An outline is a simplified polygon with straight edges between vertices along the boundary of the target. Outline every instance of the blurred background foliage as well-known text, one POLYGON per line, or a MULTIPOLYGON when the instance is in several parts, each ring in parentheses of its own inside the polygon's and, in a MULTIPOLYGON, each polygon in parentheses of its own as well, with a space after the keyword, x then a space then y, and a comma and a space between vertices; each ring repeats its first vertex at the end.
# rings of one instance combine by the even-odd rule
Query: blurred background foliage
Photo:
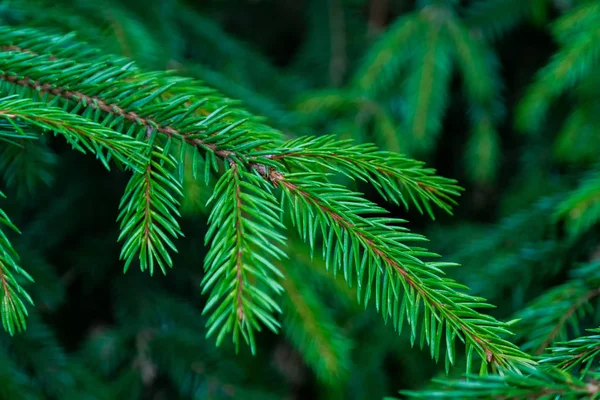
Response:
MULTIPOLYGON (((453 216, 439 214, 436 221, 401 207, 392 208, 393 215, 408 219, 413 230, 428 235, 432 249, 463 265, 452 276, 498 307, 491 312, 500 319, 524 318, 514 325, 514 340, 525 350, 537 355, 557 341, 572 339, 598 326, 599 272, 600 170, 597 165, 600 146, 600 2, 579 0, 187 0, 5 0, 0 3, 1 24, 37 26, 59 33, 75 32, 78 37, 110 52, 132 58, 148 69, 172 69, 217 88, 289 136, 333 134, 377 145, 427 162, 442 175, 457 179, 465 189, 453 216)), ((5 208, 23 234, 15 242, 27 271, 37 280, 30 290, 36 304, 26 332, 12 339, 0 331, 0 397, 7 399, 223 399, 372 399, 395 395, 399 389, 420 389, 445 369, 381 322, 374 309, 356 306, 356 294, 339 279, 326 273, 323 263, 290 237, 293 255, 281 268, 285 275, 283 335, 260 334, 257 356, 204 339, 206 319, 200 314, 206 299, 200 292, 209 192, 192 178, 191 166, 186 173, 183 230, 173 272, 152 278, 134 269, 123 276, 115 223, 119 199, 127 179, 121 172, 107 172, 98 164, 51 139, 0 154, 5 208)), ((457 377, 465 370, 457 365, 450 374, 457 377)), ((369 199, 382 202, 375 191, 369 199)))

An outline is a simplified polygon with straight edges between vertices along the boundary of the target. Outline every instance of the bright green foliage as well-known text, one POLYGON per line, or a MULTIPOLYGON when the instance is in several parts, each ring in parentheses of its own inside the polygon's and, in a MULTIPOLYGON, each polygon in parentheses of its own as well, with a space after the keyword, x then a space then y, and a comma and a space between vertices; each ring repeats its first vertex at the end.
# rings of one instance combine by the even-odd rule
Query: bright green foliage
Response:
POLYGON ((144 148, 144 144, 116 132, 92 121, 87 120, 76 115, 72 115, 60 109, 26 99, 17 99, 13 97, 0 98, 1 113, 0 118, 10 122, 15 131, 14 135, 8 136, 14 138, 32 138, 18 125, 21 123, 39 128, 44 131, 48 130, 56 134, 62 135, 73 148, 84 153, 88 150, 93 154, 109 169, 108 160, 112 157, 121 162, 131 164, 132 168, 140 168, 143 158, 139 153, 144 148))
POLYGON ((130 0, 8 0, 0 3, 0 175, 5 195, 0 213, 0 309, 4 331, 0 333, 0 395, 13 399, 228 399, 313 398, 322 400, 379 398, 396 394, 421 398, 564 399, 597 398, 600 394, 599 334, 600 265, 598 261, 600 80, 598 72, 600 8, 595 0, 420 0, 413 2, 374 0, 312 0, 289 2, 130 0))
POLYGON ((370 144, 357 145, 350 141, 337 141, 331 136, 322 136, 317 138, 311 137, 301 138, 284 143, 281 152, 272 158, 277 159, 283 159, 286 164, 293 167, 307 169, 306 164, 321 168, 326 172, 339 172, 351 178, 357 178, 371 184, 383 198, 396 204, 402 204, 407 210, 412 203, 422 214, 425 209, 430 217, 434 218, 432 204, 451 214, 451 207, 457 203, 452 196, 459 196, 461 189, 454 180, 433 175, 435 170, 428 168, 423 168, 424 164, 390 152, 378 151, 376 147, 370 144))
MULTIPOLYGON (((590 370, 595 363, 596 359, 600 353, 600 335, 589 335, 577 338, 567 342, 557 343, 554 347, 550 348, 550 354, 546 354, 540 362, 553 365, 562 370, 569 371, 575 369, 579 369, 580 376, 585 376, 590 370)), ((600 329, 589 329, 588 331, 592 333, 599 333, 600 329)))
POLYGON ((221 342, 227 333, 232 332, 234 342, 239 346, 240 336, 251 346, 251 351, 255 353, 254 330, 260 330, 260 325, 264 325, 274 332, 278 332, 279 324, 273 314, 282 311, 270 292, 280 294, 283 289, 277 280, 283 276, 271 260, 282 260, 286 255, 278 246, 285 246, 285 238, 276 230, 284 228, 279 219, 279 207, 274 197, 263 189, 260 177, 242 170, 237 164, 232 163, 216 184, 213 196, 209 201, 214 200, 209 222, 210 226, 206 236, 206 241, 211 241, 211 248, 205 259, 205 268, 207 272, 202 283, 204 293, 211 289, 210 299, 203 312, 213 311, 207 322, 208 331, 207 336, 217 333, 217 343, 221 342))
MULTIPOLYGON (((174 263, 168 252, 176 249, 172 239, 182 234, 176 220, 181 189, 172 174, 185 160, 185 147, 192 146, 204 154, 205 182, 211 173, 219 173, 218 157, 230 166, 216 184, 207 240, 212 240, 211 249, 205 259, 204 291, 211 290, 205 311, 213 311, 207 322, 209 336, 216 332, 218 344, 229 331, 237 345, 241 335, 255 353, 255 332, 263 324, 275 332, 279 324, 272 314, 281 309, 268 292, 280 293, 283 289, 277 281, 278 270, 268 258, 281 259, 285 253, 275 247, 284 244, 283 238, 274 229, 281 226, 275 201, 266 189, 280 186, 286 207, 303 238, 314 248, 317 230, 323 233, 324 255, 328 269, 342 269, 349 285, 353 285, 353 273, 358 277, 358 300, 367 304, 374 289, 377 309, 400 331, 406 316, 414 342, 421 301, 424 313, 420 339, 431 347, 431 356, 438 360, 442 341, 446 343, 446 367, 454 363, 456 338, 466 343, 470 366, 473 350, 486 364, 511 369, 529 362, 528 357, 498 335, 507 332, 505 325, 474 310, 486 306, 481 299, 458 293, 462 286, 438 276, 449 263, 419 261, 418 256, 436 256, 420 248, 407 246, 404 242, 424 239, 392 224, 403 221, 387 218, 363 218, 362 213, 380 213, 384 210, 318 175, 290 173, 295 170, 325 169, 370 182, 385 197, 406 206, 410 203, 433 216, 432 203, 449 212, 459 189, 453 181, 436 177, 419 163, 395 155, 376 151, 373 146, 336 142, 332 137, 301 139, 276 146, 276 134, 221 107, 204 116, 202 107, 216 96, 196 83, 165 74, 140 72, 132 63, 108 59, 95 64, 21 51, 24 47, 13 45, 0 62, 5 85, 25 99, 9 101, 1 112, 4 116, 63 134, 76 149, 93 151, 107 167, 109 158, 102 150, 106 147, 113 158, 134 170, 120 205, 122 252, 126 270, 138 258, 141 270, 153 273, 156 263, 164 273, 174 263), (66 112, 31 102, 27 96, 62 105, 66 112)), ((8 312, 6 319, 21 315, 8 312)), ((14 41, 14 35, 8 34, 7 40, 14 41)))
POLYGON ((130 265, 139 255, 141 271, 148 269, 152 276, 154 269, 154 263, 157 262, 164 275, 167 267, 172 267, 173 263, 167 249, 177 251, 170 237, 175 238, 182 234, 175 216, 180 216, 178 209, 179 203, 178 197, 183 196, 179 183, 167 169, 174 169, 176 165, 172 157, 160 153, 158 148, 149 154, 148 160, 144 170, 134 173, 126 189, 120 205, 121 211, 118 218, 121 222, 121 234, 119 239, 126 238, 120 257, 126 261, 124 268, 126 272, 130 265))
POLYGON ((533 370, 529 373, 522 374, 508 373, 503 376, 496 375, 479 377, 473 376, 468 380, 455 381, 443 380, 436 381, 436 387, 431 390, 425 390, 421 392, 402 392, 409 398, 429 399, 433 398, 462 399, 495 399, 499 398, 518 399, 534 398, 547 400, 554 399, 574 400, 584 398, 596 398, 599 374, 591 374, 588 381, 578 379, 565 372, 549 369, 551 370, 533 370))
POLYGON ((402 331, 405 317, 411 329, 411 343, 419 337, 421 348, 426 342, 430 347, 431 357, 438 361, 443 341, 446 347, 445 362, 447 368, 454 363, 456 337, 465 342, 467 351, 467 371, 472 364, 473 350, 483 359, 481 370, 485 370, 488 363, 510 369, 514 365, 529 364, 528 356, 497 335, 509 332, 506 325, 474 309, 491 307, 480 298, 457 292, 462 286, 453 281, 440 278, 443 269, 454 264, 439 262, 423 262, 417 257, 437 257, 422 248, 409 246, 404 242, 423 241, 423 237, 411 233, 398 224, 406 221, 384 217, 363 218, 362 213, 383 214, 384 210, 340 186, 329 184, 316 175, 308 173, 289 174, 278 182, 283 190, 284 203, 292 213, 292 219, 304 241, 309 242, 312 250, 318 233, 322 233, 323 243, 323 256, 326 262, 326 268, 335 274, 341 269, 345 279, 350 286, 356 285, 358 301, 367 304, 371 296, 375 297, 376 308, 381 312, 385 321, 389 319, 396 330, 402 331), (423 308, 421 332, 417 335, 417 327, 422 302, 423 308), (353 277, 356 273, 356 284, 353 277))
POLYGON ((23 298, 33 306, 33 301, 21 285, 16 276, 20 275, 27 280, 33 281, 33 278, 18 265, 18 256, 7 236, 6 228, 18 232, 18 230, 12 223, 4 211, 0 209, 0 223, 4 226, 0 231, 0 285, 2 286, 0 310, 3 328, 12 335, 17 331, 25 330, 26 326, 26 318, 28 314, 23 298))

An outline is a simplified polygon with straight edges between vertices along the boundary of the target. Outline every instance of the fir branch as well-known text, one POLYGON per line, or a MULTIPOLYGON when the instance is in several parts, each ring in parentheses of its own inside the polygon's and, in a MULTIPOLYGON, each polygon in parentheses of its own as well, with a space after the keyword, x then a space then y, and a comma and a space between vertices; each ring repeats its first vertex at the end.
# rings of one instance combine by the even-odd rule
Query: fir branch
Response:
POLYGON ((541 365, 552 365, 564 371, 569 371, 580 365, 580 376, 583 377, 588 373, 600 353, 600 328, 590 329, 588 331, 597 334, 580 337, 566 342, 558 343, 549 349, 549 352, 543 355, 540 361, 541 365))
POLYGON ((478 113, 475 108, 470 114, 472 121, 472 132, 467 144, 467 150, 465 154, 465 164, 467 168, 468 174, 472 181, 479 183, 488 183, 493 182, 499 169, 501 153, 500 142, 500 138, 494 124, 494 118, 487 112, 480 109, 478 113))
POLYGON ((0 79, 17 85, 27 87, 39 91, 62 97, 68 100, 75 100, 78 104, 83 104, 93 109, 97 109, 109 114, 126 119, 130 122, 138 124, 146 128, 156 129, 156 131, 163 134, 168 137, 175 137, 184 141, 192 145, 199 145, 213 151, 218 155, 225 158, 229 156, 231 152, 217 149, 215 144, 207 144, 198 139, 191 139, 177 130, 169 126, 162 126, 151 118, 144 118, 133 111, 128 111, 116 104, 109 104, 97 96, 90 96, 80 92, 67 90, 61 87, 54 87, 50 84, 45 84, 27 77, 20 79, 14 75, 0 75, 0 79))
POLYGON ((472 34, 466 27, 455 19, 450 19, 446 21, 447 31, 453 46, 458 66, 461 70, 467 94, 470 100, 484 105, 491 103, 492 100, 499 95, 500 85, 501 80, 499 72, 499 62, 497 58, 486 42, 472 34), (472 77, 477 77, 477 79, 472 79, 472 77))
POLYGON ((323 168, 327 171, 339 172, 352 178, 356 178, 369 183, 381 194, 383 198, 397 204, 402 204, 408 209, 411 202, 422 214, 424 210, 433 218, 433 211, 431 205, 436 205, 446 212, 451 213, 451 207, 456 203, 453 197, 459 195, 461 190, 454 180, 435 176, 435 169, 424 168, 424 164, 390 152, 378 151, 374 145, 368 144, 355 144, 350 140, 336 140, 331 136, 305 137, 284 143, 279 149, 273 151, 270 158, 274 160, 282 160, 284 164, 294 168, 308 170, 314 166, 323 168))
POLYGON ((205 238, 206 243, 211 242, 211 247, 204 261, 206 274, 202 282, 203 293, 210 291, 209 299, 202 313, 212 312, 207 322, 207 338, 217 332, 217 344, 220 344, 227 333, 232 332, 233 342, 239 347, 240 335, 249 344, 253 355, 256 351, 254 330, 260 331, 261 322, 274 332, 278 331, 279 323, 272 314, 282 312, 270 292, 281 293, 283 288, 274 278, 283 276, 270 259, 279 260, 287 256, 278 246, 285 244, 285 239, 278 231, 282 226, 278 218, 278 207, 272 195, 263 188, 262 179, 256 175, 243 170, 238 164, 232 163, 216 184, 213 195, 209 201, 214 203, 209 220, 210 226, 205 238))
POLYGON ((600 376, 592 373, 586 381, 579 379, 565 372, 553 369, 538 370, 527 369, 520 374, 510 371, 502 375, 476 376, 470 376, 465 380, 434 380, 436 386, 430 390, 416 391, 404 391, 400 393, 411 398, 432 399, 456 399, 505 400, 542 399, 549 400, 553 399, 570 400, 585 398, 593 399, 600 395, 600 376))
MULTIPOLYGON (((582 101, 578 99, 577 106, 565 120, 556 140, 554 144, 554 154, 557 160, 572 163, 584 162, 593 165, 598 159, 598 154, 597 149, 600 148, 600 138, 596 133, 597 127, 600 123, 600 105, 593 102, 582 101)), ((599 82, 591 82, 589 78, 583 86, 593 91, 595 87, 600 87, 599 82)))
POLYGON ((591 262, 580 266, 571 273, 572 279, 566 283, 556 287, 543 294, 534 300, 524 309, 514 316, 522 321, 516 327, 517 339, 526 338, 526 343, 521 347, 525 350, 533 351, 538 355, 542 354, 544 350, 554 342, 567 340, 567 327, 570 325, 578 335, 578 326, 577 322, 592 311, 590 302, 600 296, 600 279, 597 262, 591 262))
MULTIPOLYGON (((24 52, 34 56, 44 56, 48 60, 59 63, 72 62, 88 65, 88 69, 98 64, 106 63, 107 68, 120 69, 124 80, 128 83, 139 82, 147 85, 140 88, 144 91, 153 90, 147 84, 153 84, 155 90, 160 90, 160 98, 171 103, 175 102, 183 114, 189 117, 195 113, 205 116, 216 116, 213 112, 227 109, 221 119, 233 125, 243 119, 247 119, 242 126, 235 126, 232 133, 242 130, 252 130, 257 138, 264 139, 268 137, 272 140, 281 138, 281 133, 274 129, 261 123, 261 119, 252 115, 245 110, 234 106, 239 102, 226 98, 214 90, 208 88, 198 81, 188 78, 177 77, 168 72, 147 74, 141 72, 137 65, 128 59, 108 54, 97 48, 78 41, 74 34, 64 35, 57 35, 42 31, 28 28, 0 27, 0 49, 9 52, 24 52), (187 96, 184 109, 179 99, 183 96, 187 96), (187 112, 190 107, 194 108, 192 113, 187 112)), ((195 72, 195 67, 191 71, 186 72, 195 72)), ((91 88, 85 86, 86 91, 91 88)), ((102 94, 108 94, 105 90, 102 94)))
POLYGON ((144 147, 143 143, 138 142, 128 137, 82 117, 67 113, 60 109, 27 99, 18 99, 13 96, 0 98, 0 119, 4 119, 11 123, 17 132, 17 137, 30 137, 13 121, 22 122, 46 130, 51 130, 56 134, 60 134, 76 149, 84 153, 88 150, 97 156, 104 165, 109 169, 109 157, 102 152, 106 149, 108 154, 124 164, 135 168, 145 161, 139 153, 140 148, 144 147))
POLYGON ((68 60, 50 61, 42 57, 8 52, 6 57, 0 61, 0 69, 6 69, 0 76, 0 80, 44 94, 44 100, 50 96, 55 96, 75 103, 75 112, 83 108, 90 111, 99 110, 107 115, 103 123, 125 131, 124 121, 141 128, 152 128, 164 136, 180 140, 188 144, 213 153, 222 158, 234 158, 239 150, 264 145, 270 142, 262 132, 268 133, 263 129, 256 129, 254 138, 244 137, 245 131, 230 132, 244 123, 250 122, 243 119, 236 119, 235 123, 223 123, 227 115, 221 107, 208 115, 198 116, 194 112, 207 101, 206 97, 202 100, 197 99, 187 107, 183 107, 185 102, 191 100, 201 91, 203 87, 196 87, 186 79, 170 77, 166 74, 152 73, 141 74, 128 66, 113 66, 101 63, 92 65, 74 63, 68 60), (16 66, 20 69, 26 69, 36 65, 35 76, 21 76, 9 71, 16 66), (176 92, 167 98, 168 104, 161 102, 160 96, 170 89, 176 92), (183 82, 190 84, 191 89, 184 93, 177 92, 183 82), (70 90, 59 84, 65 80, 69 81, 70 90), (156 102, 162 103, 162 107, 156 107, 156 102), (110 90, 103 90, 110 83, 110 90), (126 103, 130 108, 121 105, 126 103))
POLYGON ((472 126, 472 133, 468 143, 465 160, 470 178, 475 182, 488 183, 492 181, 499 166, 500 140, 494 125, 503 114, 500 97, 500 84, 499 63, 497 58, 484 40, 478 39, 462 24, 453 19, 449 19, 446 24, 447 29, 458 66, 461 72, 470 108, 468 115, 472 126))
POLYGON ((119 207, 121 211, 118 216, 121 232, 118 240, 124 242, 120 258, 125 261, 124 272, 128 270, 132 261, 139 257, 141 271, 149 270, 151 276, 154 271, 155 261, 165 275, 167 267, 172 267, 173 263, 168 250, 177 251, 175 246, 169 237, 176 238, 183 235, 174 216, 180 217, 178 209, 180 203, 178 199, 182 196, 181 186, 168 170, 176 169, 176 162, 170 156, 161 153, 161 148, 155 145, 148 157, 148 161, 143 171, 134 173, 127 186, 119 207))
MULTIPOLYGON (((309 120, 325 119, 329 113, 357 116, 359 122, 358 129, 367 133, 372 121, 373 126, 372 130, 376 142, 388 150, 394 152, 407 152, 400 140, 396 122, 391 109, 355 90, 350 91, 342 89, 327 89, 313 91, 306 95, 301 96, 295 107, 300 111, 308 115, 309 120)), ((348 128, 343 125, 341 129, 333 129, 333 134, 337 130, 341 131, 344 136, 348 128)), ((356 127, 354 121, 350 126, 356 127)), ((342 119, 342 123, 347 122, 342 119)))
POLYGON ((411 342, 415 341, 417 334, 418 313, 423 302, 423 322, 420 336, 421 346, 426 342, 430 345, 432 358, 439 359, 444 324, 446 328, 446 367, 454 362, 454 341, 457 337, 466 343, 470 370, 473 350, 482 358, 482 369, 489 364, 502 368, 515 369, 520 365, 534 364, 529 357, 497 335, 507 333, 506 326, 493 318, 475 311, 478 307, 489 307, 481 299, 456 291, 463 287, 450 279, 440 277, 443 268, 453 264, 438 262, 423 262, 417 256, 437 256, 421 248, 411 248, 404 241, 422 241, 423 237, 410 233, 404 228, 392 225, 403 221, 391 218, 363 218, 362 213, 377 214, 385 211, 342 187, 324 182, 320 177, 310 173, 283 175, 274 171, 270 176, 271 181, 282 188, 283 198, 302 237, 314 249, 317 232, 321 231, 323 238, 323 254, 328 269, 333 269, 334 275, 340 267, 348 284, 352 285, 354 269, 357 275, 359 301, 364 286, 363 303, 367 304, 374 284, 376 308, 381 311, 384 319, 392 318, 395 329, 401 330, 406 315, 411 329, 411 342))
POLYGON ((555 275, 563 266, 562 261, 570 249, 555 234, 552 223, 547 218, 553 211, 559 200, 558 196, 540 198, 528 207, 512 210, 498 222, 487 226, 470 224, 462 227, 451 234, 435 237, 436 241, 450 238, 451 242, 446 251, 451 253, 451 257, 463 266, 455 272, 455 279, 469 286, 474 294, 484 296, 494 303, 509 302, 520 307, 523 303, 527 294, 534 288, 536 283, 555 275), (488 286, 486 282, 494 282, 494 286, 488 286), (468 246, 464 241, 468 238, 468 246))
POLYGON ((17 52, 28 53, 32 55, 37 55, 44 54, 49 60, 72 59, 82 62, 87 62, 92 58, 98 60, 104 60, 117 63, 121 59, 111 54, 106 54, 99 49, 91 46, 76 39, 77 37, 75 33, 63 34, 55 34, 26 27, 0 26, 0 51, 7 52, 17 52))
MULTIPOLYGON (((19 265, 19 257, 8 238, 4 228, 19 232, 2 209, 0 210, 0 295, 1 293, 0 314, 3 328, 11 335, 15 333, 26 329, 26 319, 28 312, 25 303, 26 302, 33 306, 33 300, 25 290, 17 279, 18 275, 22 277, 27 281, 33 282, 33 278, 19 265)), ((0 196, 5 197, 1 192, 0 196)))
MULTIPOLYGON (((229 117, 219 107, 207 115, 204 103, 225 101, 219 95, 194 82, 160 73, 141 73, 135 66, 106 60, 98 63, 85 63, 21 51, 28 47, 12 44, 0 62, 3 87, 25 97, 37 97, 51 104, 61 104, 73 115, 81 113, 81 118, 95 121, 115 131, 150 141, 144 167, 132 179, 121 204, 121 238, 127 237, 121 256, 127 259, 126 269, 137 254, 142 259, 142 269, 151 269, 156 258, 162 269, 171 263, 166 247, 175 248, 165 234, 180 235, 174 216, 179 203, 166 192, 179 190, 169 172, 181 161, 169 159, 169 146, 175 138, 184 155, 186 145, 207 151, 205 176, 213 169, 218 172, 217 157, 223 159, 226 171, 216 185, 207 241, 213 241, 205 262, 204 292, 212 291, 204 312, 213 312, 208 320, 208 336, 217 333, 217 344, 231 331, 237 346, 241 335, 255 353, 254 332, 264 325, 275 332, 279 327, 274 315, 280 309, 269 292, 279 293, 283 290, 274 277, 280 276, 276 267, 264 257, 282 258, 283 237, 277 232, 279 207, 256 172, 280 187, 302 236, 313 246, 319 229, 323 234, 326 265, 337 271, 341 266, 350 285, 354 269, 359 277, 358 296, 366 305, 374 285, 376 304, 386 320, 391 317, 397 329, 401 329, 405 316, 410 321, 412 342, 417 336, 418 312, 424 311, 420 340, 429 343, 432 357, 438 360, 445 326, 447 367, 455 361, 454 344, 456 337, 466 343, 469 367, 475 351, 482 359, 482 368, 516 369, 520 365, 531 365, 534 361, 498 335, 508 333, 507 325, 474 310, 488 305, 480 298, 464 294, 462 285, 440 276, 449 263, 423 262, 417 256, 436 256, 421 248, 407 246, 404 241, 425 240, 393 224, 401 221, 388 218, 362 217, 366 213, 382 213, 381 209, 351 192, 322 180, 318 175, 290 174, 287 170, 316 168, 336 171, 371 183, 387 198, 406 206, 411 203, 432 215, 432 204, 449 211, 459 190, 454 181, 438 178, 421 164, 384 152, 377 152, 372 145, 353 146, 346 142, 311 138, 285 144, 284 148, 275 148, 277 134, 254 121, 245 122, 240 112, 229 117)), ((423 11, 421 24, 436 34, 429 50, 442 51, 447 62, 450 54, 445 42, 438 47, 440 18, 450 17, 448 10, 436 8, 423 11)), ((416 102, 420 120, 432 108, 442 110, 443 97, 432 99, 430 89, 421 92, 428 98, 416 102)), ((449 75, 449 63, 432 63, 431 53, 425 53, 427 68, 449 75)), ((414 75, 428 79, 422 71, 414 75)))
POLYGON ((589 290, 577 297, 571 306, 567 309, 547 336, 537 349, 535 354, 539 354, 552 343, 562 330, 566 329, 566 323, 574 316, 578 309, 591 300, 600 295, 600 288, 589 290))

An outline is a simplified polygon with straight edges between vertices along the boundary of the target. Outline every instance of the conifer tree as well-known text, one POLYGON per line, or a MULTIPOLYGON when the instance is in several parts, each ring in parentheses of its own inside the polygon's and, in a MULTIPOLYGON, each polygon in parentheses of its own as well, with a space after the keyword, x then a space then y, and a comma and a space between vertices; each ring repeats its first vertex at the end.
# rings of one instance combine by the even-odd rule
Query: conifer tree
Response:
POLYGON ((0 154, 3 202, 0 212, 0 312, 4 332, 0 337, 0 388, 9 399, 220 398, 378 398, 394 396, 425 398, 596 398, 600 396, 599 331, 600 270, 597 234, 600 217, 597 122, 600 7, 595 1, 425 0, 411 4, 389 1, 336 0, 262 5, 243 2, 210 2, 202 6, 180 1, 9 0, 0 5, 0 154), (549 33, 557 46, 544 58, 512 62, 503 43, 522 49, 523 28, 549 33), (295 49, 278 47, 284 32, 294 33, 295 49))

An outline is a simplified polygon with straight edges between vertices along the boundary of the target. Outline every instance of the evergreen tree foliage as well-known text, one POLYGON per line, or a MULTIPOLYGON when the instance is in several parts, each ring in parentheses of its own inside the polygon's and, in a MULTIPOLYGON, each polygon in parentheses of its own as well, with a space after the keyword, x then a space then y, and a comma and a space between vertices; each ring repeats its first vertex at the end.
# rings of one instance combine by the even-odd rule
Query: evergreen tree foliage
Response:
POLYGON ((0 399, 308 398, 329 399, 404 398, 561 399, 600 398, 600 267, 597 237, 600 218, 599 139, 600 4, 593 0, 418 0, 414 2, 385 0, 220 1, 7 0, 0 3, 0 164, 1 168, 0 251, 0 399))

